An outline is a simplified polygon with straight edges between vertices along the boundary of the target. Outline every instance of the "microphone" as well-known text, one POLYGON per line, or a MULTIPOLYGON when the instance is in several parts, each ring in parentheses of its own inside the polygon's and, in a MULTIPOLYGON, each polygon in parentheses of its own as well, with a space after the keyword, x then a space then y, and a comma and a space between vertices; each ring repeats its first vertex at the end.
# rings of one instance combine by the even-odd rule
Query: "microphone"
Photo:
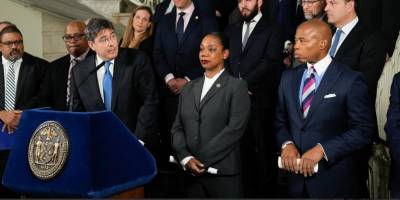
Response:
MULTIPOLYGON (((105 65, 105 61, 104 61, 101 63, 89 72, 82 81, 78 84, 76 84, 77 86, 76 85, 76 90, 80 90, 78 89, 87 81, 89 77, 99 70, 101 67, 105 65)), ((69 111, 73 112, 73 102, 72 104, 73 100, 74 94, 72 91, 71 96, 72 97, 68 100, 71 102, 68 102, 69 106, 69 111)))

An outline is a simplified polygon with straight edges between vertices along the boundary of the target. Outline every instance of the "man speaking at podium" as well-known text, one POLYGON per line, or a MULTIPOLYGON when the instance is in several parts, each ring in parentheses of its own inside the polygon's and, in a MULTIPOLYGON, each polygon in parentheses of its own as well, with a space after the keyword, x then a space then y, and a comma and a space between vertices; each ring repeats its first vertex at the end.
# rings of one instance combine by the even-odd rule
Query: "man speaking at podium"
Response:
POLYGON ((111 111, 117 115, 122 121, 138 138, 147 147, 154 145, 156 129, 156 123, 158 100, 154 76, 152 70, 150 59, 142 51, 131 49, 119 48, 116 34, 112 23, 104 19, 95 18, 90 20, 85 30, 85 34, 88 41, 88 45, 95 53, 77 64, 72 71, 71 86, 72 111, 78 111, 87 112, 107 110, 111 111))

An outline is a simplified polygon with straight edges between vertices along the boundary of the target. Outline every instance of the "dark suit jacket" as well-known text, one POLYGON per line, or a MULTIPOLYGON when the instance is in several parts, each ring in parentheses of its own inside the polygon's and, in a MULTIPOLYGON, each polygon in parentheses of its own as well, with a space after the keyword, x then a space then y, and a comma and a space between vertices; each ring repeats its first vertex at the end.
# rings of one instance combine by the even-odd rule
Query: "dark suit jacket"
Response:
POLYGON ((355 150, 359 149, 372 142, 373 130, 373 112, 370 103, 367 88, 360 74, 344 66, 333 61, 327 69, 316 92, 307 117, 303 120, 299 97, 299 92, 300 84, 303 73, 306 69, 305 65, 288 70, 283 73, 281 83, 279 89, 279 105, 277 110, 276 121, 278 145, 280 146, 286 141, 293 141, 301 155, 319 143, 322 145, 326 154, 328 161, 324 159, 319 162, 319 171, 313 176, 305 179, 303 175, 289 174, 288 179, 289 193, 295 197, 301 197, 303 190, 303 186, 305 186, 311 198, 346 198, 357 197, 360 195, 362 186, 358 184, 358 169, 353 156, 355 150), (335 94, 334 98, 325 98, 329 94, 335 94))
POLYGON ((363 24, 374 30, 379 30, 381 34, 380 36, 386 43, 387 51, 391 57, 394 50, 397 37, 399 33, 400 27, 400 13, 397 11, 400 6, 400 1, 396 0, 361 0, 357 2, 357 14, 363 24))
POLYGON ((372 31, 367 28, 359 21, 343 42, 339 48, 334 58, 334 60, 362 73, 366 81, 369 93, 371 97, 371 102, 375 105, 375 100, 377 87, 377 83, 379 79, 385 63, 386 55, 385 45, 382 36, 377 33, 372 31))
POLYGON ((275 108, 275 106, 277 95, 277 89, 282 69, 282 60, 283 40, 282 42, 279 29, 275 23, 271 23, 263 16, 252 32, 250 36, 243 52, 242 51, 242 29, 243 23, 242 21, 229 26, 225 32, 229 39, 230 49, 229 65, 228 69, 234 77, 238 77, 242 78, 247 82, 249 90, 252 94, 252 106, 267 108, 275 108))
MULTIPOLYGON (((66 99, 67 91, 67 86, 68 74, 71 60, 70 59, 70 55, 68 54, 50 63, 50 67, 46 75, 45 82, 41 89, 40 95, 41 101, 40 103, 42 107, 50 107, 56 110, 64 111, 68 110, 67 105, 66 99)), ((89 56, 95 53, 90 50, 86 56, 89 56)))
POLYGON ((400 73, 397 73, 394 77, 391 89, 390 103, 389 108, 387 114, 387 123, 386 121, 385 131, 387 135, 387 140, 390 151, 391 159, 391 166, 390 185, 391 191, 399 193, 400 191, 400 73))
POLYGON ((188 83, 184 88, 179 98, 179 103, 178 110, 174 124, 171 131, 172 133, 171 141, 175 154, 179 161, 188 156, 193 156, 203 163, 207 167, 212 167, 218 169, 218 174, 223 175, 227 175, 236 174, 240 172, 241 161, 240 156, 240 140, 245 130, 250 111, 250 101, 247 92, 246 84, 238 79, 231 77, 227 72, 223 72, 200 102, 200 99, 204 81, 204 76, 188 83))
MULTIPOLYGON (((15 104, 15 109, 21 110, 34 108, 39 106, 39 94, 40 88, 44 81, 46 72, 48 68, 49 63, 42 59, 31 55, 25 52, 22 57, 22 61, 19 73, 16 95, 15 104)), ((5 87, 4 82, 5 78, 3 65, 0 62, 0 102, 1 110, 3 110, 5 102, 4 103, 5 87)), ((0 58, 2 56, 0 52, 0 58)))
POLYGON ((204 36, 209 33, 217 30, 216 19, 213 17, 201 14, 197 8, 195 8, 185 32, 181 43, 179 45, 176 33, 176 11, 174 11, 165 16, 159 23, 157 28, 153 52, 155 68, 160 78, 163 80, 166 75, 170 73, 174 74, 174 76, 182 78, 186 76, 190 79, 193 80, 203 75, 203 70, 199 61, 199 50, 201 41, 204 36))
MULTIPOLYGON (((153 72, 152 73, 151 62, 144 52, 133 49, 120 48, 114 63, 112 102, 112 110, 137 137, 147 144, 155 141, 150 141, 156 130, 156 123, 158 100, 153 72)), ((85 60, 80 62, 73 68, 71 82, 72 82, 73 108, 74 111, 88 111, 88 112, 105 110, 104 104, 100 94, 97 77, 95 69, 96 55, 90 55, 85 60)))

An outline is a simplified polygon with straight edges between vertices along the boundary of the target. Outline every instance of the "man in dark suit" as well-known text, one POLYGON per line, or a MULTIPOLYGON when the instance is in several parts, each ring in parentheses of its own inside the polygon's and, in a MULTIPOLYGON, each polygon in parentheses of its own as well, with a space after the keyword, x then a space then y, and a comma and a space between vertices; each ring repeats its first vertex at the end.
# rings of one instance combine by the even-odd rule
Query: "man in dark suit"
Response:
POLYGON ((86 26, 84 22, 80 21, 72 21, 67 24, 64 36, 62 37, 65 43, 67 50, 69 54, 62 57, 52 62, 49 71, 46 76, 45 84, 41 92, 41 97, 43 106, 51 107, 56 110, 66 111, 70 109, 70 85, 71 69, 79 62, 85 59, 87 55, 91 55, 93 53, 88 46, 88 41, 86 40, 84 31, 86 26))
MULTIPOLYGON (((386 55, 386 50, 385 43, 381 35, 375 30, 368 29, 359 19, 356 12, 357 0, 327 0, 327 5, 325 9, 328 17, 328 22, 334 25, 336 29, 332 41, 332 45, 329 51, 329 53, 335 61, 346 65, 356 71, 361 72, 365 79, 368 89, 368 93, 371 97, 371 105, 375 105, 375 101, 377 88, 377 84, 384 66, 386 55)), ((360 165, 358 172, 362 174, 359 185, 366 185, 368 178, 368 161, 372 151, 371 146, 368 146, 358 152, 359 161, 356 163, 360 165)), ((364 191, 365 197, 368 197, 367 187, 366 186, 364 191)), ((378 137, 378 130, 375 128, 375 136, 378 137)), ((375 118, 374 124, 377 128, 377 123, 375 118)))
POLYGON ((385 131, 387 135, 387 142, 389 147, 391 160, 391 167, 390 182, 389 187, 391 191, 391 198, 396 199, 400 199, 400 126, 399 128, 400 121, 400 73, 398 73, 394 76, 391 88, 390 103, 387 114, 387 120, 385 128, 385 131))
POLYGON ((230 47, 229 70, 234 77, 241 78, 247 82, 251 101, 251 115, 247 129, 242 141, 243 145, 244 162, 243 171, 245 190, 246 197, 273 197, 276 190, 276 148, 273 130, 273 120, 275 112, 277 93, 277 89, 282 69, 282 53, 283 45, 277 25, 269 20, 261 11, 263 0, 256 0, 246 1, 240 0, 239 7, 241 14, 243 20, 229 26, 225 32, 229 39, 230 43, 230 47))
POLYGON ((95 18, 90 20, 85 30, 86 37, 90 48, 96 53, 87 57, 84 61, 79 62, 72 70, 72 93, 71 95, 74 111, 85 111, 90 112, 94 111, 109 110, 116 114, 121 120, 145 145, 151 149, 152 145, 157 145, 154 139, 156 128, 156 117, 158 101, 154 77, 151 66, 151 62, 144 52, 132 49, 118 48, 118 44, 116 35, 113 25, 108 20, 95 18))
POLYGON ((291 172, 288 177, 289 195, 296 198, 356 198, 362 196, 363 186, 359 184, 357 161, 354 156, 355 151, 372 142, 374 127, 374 121, 372 106, 370 102, 367 87, 360 73, 354 71, 332 60, 328 53, 331 42, 331 31, 329 26, 321 20, 314 19, 303 23, 297 29, 295 40, 295 57, 302 62, 307 63, 293 69, 288 70, 283 73, 279 89, 279 103, 276 116, 277 140, 282 149, 281 155, 283 168, 291 172), (318 169, 314 170, 314 165, 318 165, 318 169))
MULTIPOLYGON (((156 71, 160 80, 159 90, 160 92, 160 129, 163 154, 158 162, 159 167, 163 169, 163 172, 167 172, 167 176, 171 173, 172 175, 168 181, 176 182, 180 180, 176 174, 180 170, 177 166, 169 164, 168 161, 172 152, 170 143, 171 131, 171 127, 175 118, 178 102, 178 97, 183 87, 188 81, 193 80, 203 75, 203 71, 199 61, 199 47, 202 39, 206 34, 217 30, 217 25, 215 17, 207 15, 200 11, 199 6, 190 0, 173 0, 176 8, 172 12, 168 14, 158 23, 155 38, 155 43, 153 53, 154 63, 156 71)), ((173 186, 172 189, 168 189, 163 196, 176 197, 183 195, 182 186, 173 186)), ((170 183, 167 185, 174 185, 177 183, 170 183)))
MULTIPOLYGON (((38 107, 38 94, 48 66, 48 62, 24 52, 23 37, 21 33, 17 27, 13 25, 9 25, 0 31, 0 45, 2 62, 0 64, 0 119, 2 123, 2 130, 6 130, 9 133, 13 133, 18 126, 22 110, 38 107)), ((0 177, 2 177, 3 171, 8 157, 9 151, 0 151, 0 177)), ((16 195, 2 187, 0 187, 0 193, 2 197, 17 197, 16 195)))

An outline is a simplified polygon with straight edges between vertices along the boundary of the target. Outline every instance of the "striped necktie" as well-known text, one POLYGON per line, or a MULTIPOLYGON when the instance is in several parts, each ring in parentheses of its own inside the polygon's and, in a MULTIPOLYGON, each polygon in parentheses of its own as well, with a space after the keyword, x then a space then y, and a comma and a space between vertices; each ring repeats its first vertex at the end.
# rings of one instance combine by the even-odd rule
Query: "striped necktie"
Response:
POLYGON ((316 89, 316 82, 314 74, 315 71, 313 66, 311 66, 311 67, 308 71, 308 76, 304 82, 302 93, 302 105, 303 117, 306 118, 310 108, 312 100, 313 100, 316 89))
POLYGON ((16 87, 15 80, 15 71, 14 66, 16 62, 12 62, 9 66, 6 79, 5 98, 5 110, 14 110, 15 106, 16 87))
POLYGON ((75 58, 70 61, 70 65, 68 73, 67 84, 67 91, 66 102, 68 107, 69 107, 71 102, 70 101, 71 91, 70 86, 71 88, 70 84, 71 80, 72 69, 76 64, 79 60, 76 58, 75 58))

